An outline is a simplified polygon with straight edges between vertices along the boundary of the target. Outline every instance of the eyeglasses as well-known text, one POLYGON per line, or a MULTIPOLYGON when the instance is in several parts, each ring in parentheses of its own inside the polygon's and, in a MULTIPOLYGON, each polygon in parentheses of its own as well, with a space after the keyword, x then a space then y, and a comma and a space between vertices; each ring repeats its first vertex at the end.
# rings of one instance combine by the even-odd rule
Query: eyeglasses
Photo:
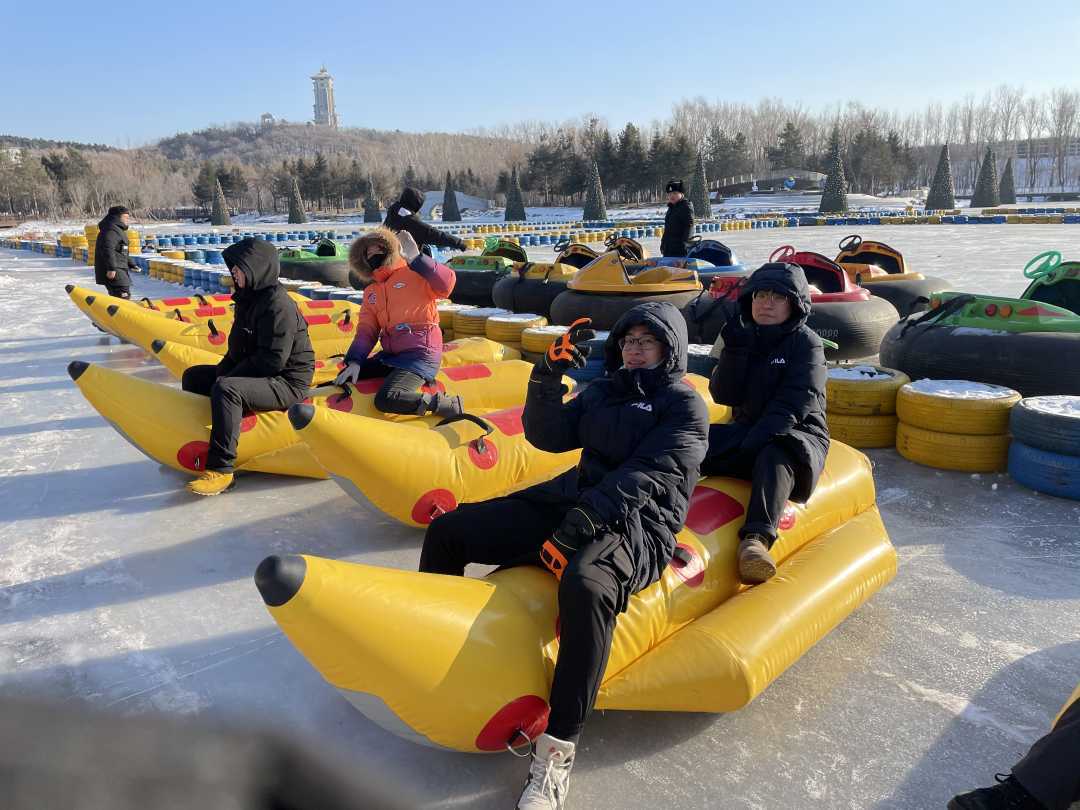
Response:
POLYGON ((648 351, 658 347, 660 342, 651 337, 646 336, 642 337, 624 337, 617 342, 621 350, 637 348, 643 351, 648 351))
POLYGON ((753 293, 753 300, 757 301, 775 303, 780 303, 786 296, 782 293, 777 292, 770 290, 758 290, 753 293))

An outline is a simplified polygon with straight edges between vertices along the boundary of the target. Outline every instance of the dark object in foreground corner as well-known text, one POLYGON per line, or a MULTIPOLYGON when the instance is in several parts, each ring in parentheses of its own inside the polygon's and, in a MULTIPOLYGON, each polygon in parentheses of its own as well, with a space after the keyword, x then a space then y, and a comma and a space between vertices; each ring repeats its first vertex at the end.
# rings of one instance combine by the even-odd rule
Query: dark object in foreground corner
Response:
POLYGON ((363 783, 349 764, 313 746, 310 740, 294 740, 274 733, 229 730, 157 715, 130 717, 100 713, 78 705, 8 699, 0 700, 0 789, 4 810, 256 810, 375 810, 407 807, 406 799, 391 796, 388 787, 363 783))

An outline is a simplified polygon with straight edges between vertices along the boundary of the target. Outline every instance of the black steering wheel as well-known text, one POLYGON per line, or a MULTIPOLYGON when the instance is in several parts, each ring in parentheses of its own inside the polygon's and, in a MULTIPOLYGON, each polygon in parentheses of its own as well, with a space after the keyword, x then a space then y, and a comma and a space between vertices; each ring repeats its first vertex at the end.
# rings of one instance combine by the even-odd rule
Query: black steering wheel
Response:
POLYGON ((842 251, 857 250, 863 241, 860 235, 856 234, 852 234, 844 238, 839 244, 839 249, 842 251))
POLYGON ((571 246, 571 241, 568 237, 564 237, 553 245, 553 251, 557 253, 563 252, 571 246))

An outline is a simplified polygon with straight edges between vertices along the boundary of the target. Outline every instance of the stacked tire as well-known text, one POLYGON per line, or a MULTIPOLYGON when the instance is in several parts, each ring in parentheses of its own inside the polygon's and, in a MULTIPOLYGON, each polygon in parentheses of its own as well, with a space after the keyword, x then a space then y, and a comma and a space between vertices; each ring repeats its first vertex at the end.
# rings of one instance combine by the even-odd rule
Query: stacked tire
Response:
POLYGON ((1022 399, 1012 411, 1009 426, 1014 439, 1009 451, 1008 470, 1011 477, 1023 485, 1034 490, 1059 497, 1080 500, 1080 396, 1042 396, 1022 399))
POLYGON ((453 331, 455 339, 467 337, 486 337, 486 324, 488 319, 492 317, 513 315, 508 311, 500 308, 488 307, 464 307, 453 312, 453 331))
POLYGON ((521 348, 523 359, 533 363, 538 362, 553 342, 568 331, 570 327, 555 325, 526 327, 521 334, 521 348))
POLYGON ((934 468, 975 473, 1006 471, 1010 442, 1009 429, 1010 412, 1021 399, 1019 392, 1004 387, 962 380, 933 380, 925 379, 902 386, 897 396, 896 408, 898 419, 896 448, 904 458, 934 468))
POLYGON ((911 381, 903 372, 883 367, 863 364, 831 367, 826 386, 826 416, 831 438, 853 447, 862 449, 894 447, 896 443, 897 426, 896 403, 899 390, 911 381))
POLYGON ((499 315, 488 318, 485 323, 485 333, 487 338, 515 349, 522 351, 522 332, 528 328, 538 328, 547 325, 547 318, 531 313, 512 313, 507 315, 499 315))
POLYGON ((454 326, 454 316, 458 311, 474 309, 472 305, 452 303, 448 300, 440 300, 437 305, 441 329, 444 341, 449 341, 455 339, 454 326))

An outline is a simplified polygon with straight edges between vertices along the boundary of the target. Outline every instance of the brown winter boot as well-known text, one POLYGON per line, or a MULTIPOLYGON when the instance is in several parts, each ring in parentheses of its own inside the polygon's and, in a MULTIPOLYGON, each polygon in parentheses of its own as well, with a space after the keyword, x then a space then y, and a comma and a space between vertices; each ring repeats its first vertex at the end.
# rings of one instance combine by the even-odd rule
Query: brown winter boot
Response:
POLYGON ((738 571, 741 582, 745 584, 758 584, 768 581, 776 572, 776 566, 769 552, 767 538, 757 534, 748 534, 740 540, 738 548, 738 571))

